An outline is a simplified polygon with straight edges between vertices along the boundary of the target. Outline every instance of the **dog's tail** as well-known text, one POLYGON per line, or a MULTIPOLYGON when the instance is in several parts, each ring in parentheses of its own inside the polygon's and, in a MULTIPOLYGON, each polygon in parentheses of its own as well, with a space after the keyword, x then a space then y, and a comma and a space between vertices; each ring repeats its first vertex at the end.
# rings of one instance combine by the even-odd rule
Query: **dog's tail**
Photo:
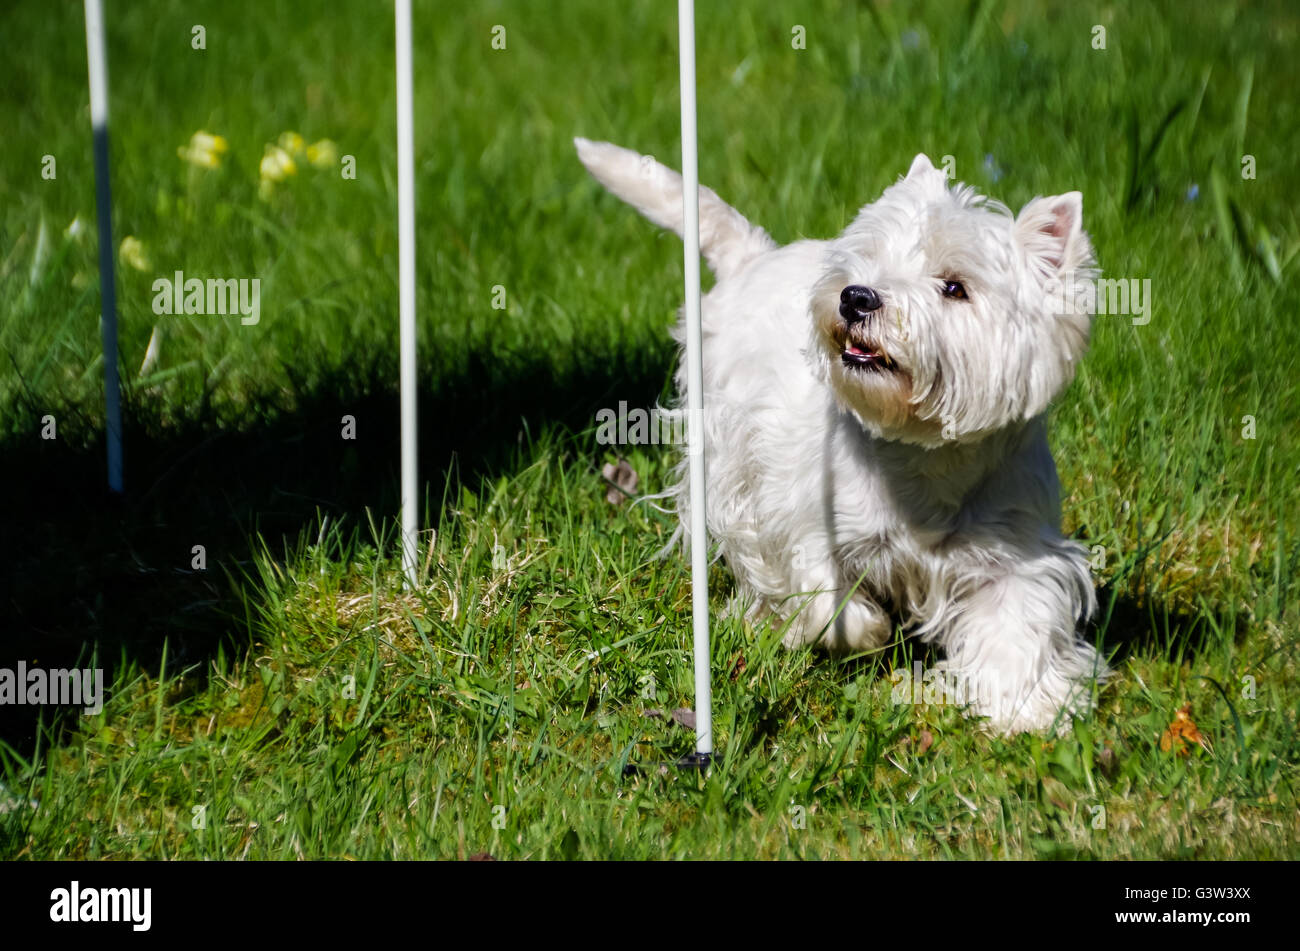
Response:
MULTIPOLYGON (((574 142, 580 159, 592 175, 615 195, 634 207, 652 222, 681 236, 683 232, 682 176, 647 156, 609 143, 576 138, 574 142)), ((772 237, 722 200, 711 189, 701 186, 699 190, 700 249, 711 270, 720 280, 735 274, 756 255, 776 247, 772 237)))

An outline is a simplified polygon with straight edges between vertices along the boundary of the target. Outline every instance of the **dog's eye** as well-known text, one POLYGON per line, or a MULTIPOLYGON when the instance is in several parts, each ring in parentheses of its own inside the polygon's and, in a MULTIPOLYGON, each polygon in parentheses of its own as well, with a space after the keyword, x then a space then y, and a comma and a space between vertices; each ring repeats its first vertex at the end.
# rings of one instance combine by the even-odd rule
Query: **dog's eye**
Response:
POLYGON ((944 280, 942 290, 943 295, 948 298, 963 300, 967 299, 967 293, 962 283, 954 280, 944 280))

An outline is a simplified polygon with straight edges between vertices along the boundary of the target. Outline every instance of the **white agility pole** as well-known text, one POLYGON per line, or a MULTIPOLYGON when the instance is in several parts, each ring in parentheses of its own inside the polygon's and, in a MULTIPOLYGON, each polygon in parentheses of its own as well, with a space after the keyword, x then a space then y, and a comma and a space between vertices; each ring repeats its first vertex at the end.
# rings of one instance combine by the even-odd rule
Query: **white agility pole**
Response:
POLYGON ((415 227, 412 83, 411 24, 411 0, 395 0, 397 149, 399 225, 399 314, 400 336, 401 462, 401 532, 403 573, 408 588, 417 585, 417 536, 419 525, 419 503, 417 471, 416 336, 415 227))
POLYGON ((694 649, 696 754, 705 766, 713 753, 708 581, 708 557, 703 410, 698 161, 696 129, 696 90, 694 20, 694 0, 679 0, 679 47, 683 194, 685 314, 687 337, 688 434, 692 594, 694 649))
POLYGON ((112 492, 120 494, 124 491, 120 386, 118 366, 117 317, 115 294, 114 248, 112 238, 108 143, 108 122, 107 69, 101 0, 84 0, 88 66, 88 78, 92 124, 101 294, 101 334, 104 365, 108 486, 112 492))

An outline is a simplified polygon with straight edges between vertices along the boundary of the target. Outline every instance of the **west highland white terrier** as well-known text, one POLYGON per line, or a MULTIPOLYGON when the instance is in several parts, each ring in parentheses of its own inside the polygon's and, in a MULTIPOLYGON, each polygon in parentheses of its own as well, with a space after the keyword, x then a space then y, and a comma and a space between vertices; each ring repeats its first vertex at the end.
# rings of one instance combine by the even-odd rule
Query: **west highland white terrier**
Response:
MULTIPOLYGON (((699 190, 701 252, 718 280, 702 304, 708 528, 739 586, 734 606, 754 619, 770 614, 787 624, 786 646, 817 642, 836 653, 880 648, 893 635, 893 616, 945 653, 940 672, 972 712, 1003 733, 1059 727, 1089 709, 1106 664, 1078 632, 1097 603, 1083 548, 1059 533, 1059 486, 1043 419, 1049 403, 1071 380, 1088 341, 1091 315, 1060 306, 1061 290, 1096 278, 1092 248, 1082 228, 1082 196, 1077 191, 1030 201, 1017 216, 966 186, 952 186, 923 154, 833 241, 802 240, 783 247, 707 188, 699 190)), ((656 224, 682 234, 682 178, 653 159, 611 144, 575 139, 579 157, 597 180, 656 224)), ((685 458, 673 493, 682 526, 690 523, 685 458)), ((687 383, 684 358, 676 379, 682 406, 687 383)))

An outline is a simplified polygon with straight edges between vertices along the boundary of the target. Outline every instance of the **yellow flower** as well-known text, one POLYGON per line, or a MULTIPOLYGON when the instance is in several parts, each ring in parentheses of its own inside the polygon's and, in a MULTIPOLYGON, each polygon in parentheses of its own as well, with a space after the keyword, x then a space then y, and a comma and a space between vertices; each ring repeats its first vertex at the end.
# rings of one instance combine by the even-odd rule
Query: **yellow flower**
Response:
POLYGON ((260 165, 260 176, 263 181, 278 182, 297 173, 297 169, 294 160, 286 150, 279 146, 268 144, 260 165))
POLYGON ((126 236, 121 243, 119 251, 119 257, 121 261, 139 271, 146 271, 150 269, 151 265, 143 243, 133 236, 126 236))
POLYGON ((279 136, 278 143, 281 148, 293 156, 301 155, 304 149, 304 138, 299 134, 292 131, 286 131, 279 136))
POLYGON ((188 144, 177 149, 179 157, 197 166, 210 169, 219 167, 222 155, 228 150, 228 145, 224 137, 199 130, 193 134, 188 144))
POLYGON ((187 146, 178 147, 178 157, 194 165, 205 168, 212 169, 219 167, 220 161, 219 157, 215 152, 193 149, 187 146))
POLYGON ((210 134, 203 130, 198 130, 191 138, 191 147, 214 152, 218 154, 224 154, 228 149, 228 144, 223 136, 210 134))
POLYGON ((336 164, 338 159, 337 146, 332 140, 323 139, 308 146, 306 150, 306 157, 311 164, 319 168, 331 167, 336 164))

